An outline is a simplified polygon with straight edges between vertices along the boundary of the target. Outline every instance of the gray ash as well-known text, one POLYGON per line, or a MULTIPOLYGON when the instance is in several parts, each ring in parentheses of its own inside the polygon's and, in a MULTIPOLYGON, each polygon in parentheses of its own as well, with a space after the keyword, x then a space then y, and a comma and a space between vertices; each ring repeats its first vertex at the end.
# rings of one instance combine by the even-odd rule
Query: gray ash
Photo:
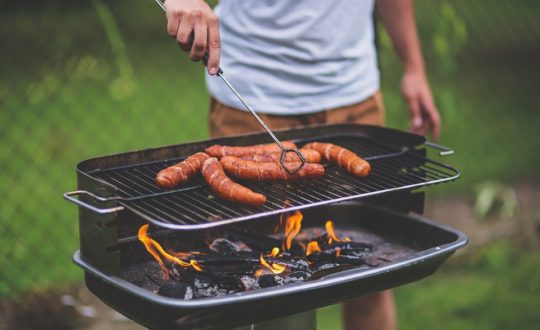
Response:
POLYGON ((233 254, 236 252, 240 251, 240 247, 236 244, 229 240, 224 238, 216 238, 210 245, 210 250, 220 254, 229 255, 233 254))

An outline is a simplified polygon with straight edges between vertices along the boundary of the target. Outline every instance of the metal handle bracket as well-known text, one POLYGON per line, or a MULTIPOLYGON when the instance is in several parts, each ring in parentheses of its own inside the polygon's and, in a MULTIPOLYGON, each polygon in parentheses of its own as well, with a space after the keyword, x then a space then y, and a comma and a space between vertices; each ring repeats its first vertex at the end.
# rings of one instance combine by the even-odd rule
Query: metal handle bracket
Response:
POLYGON ((64 198, 69 201, 89 210, 99 214, 108 214, 118 212, 124 210, 124 206, 119 206, 108 208, 100 208, 84 202, 73 196, 86 195, 91 197, 100 202, 107 202, 122 199, 118 197, 105 198, 84 190, 79 190, 75 191, 64 193, 64 198))
POLYGON ((434 143, 430 141, 425 141, 424 144, 425 145, 434 149, 435 149, 439 150, 439 156, 446 156, 454 154, 454 150, 451 149, 447 147, 434 143))

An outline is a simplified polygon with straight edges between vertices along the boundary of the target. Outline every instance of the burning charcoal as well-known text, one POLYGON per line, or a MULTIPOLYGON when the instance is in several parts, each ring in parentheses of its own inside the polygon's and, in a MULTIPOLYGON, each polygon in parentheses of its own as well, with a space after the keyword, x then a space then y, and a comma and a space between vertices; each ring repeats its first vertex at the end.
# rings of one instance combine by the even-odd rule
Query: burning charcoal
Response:
POLYGON ((210 249, 215 252, 220 254, 227 255, 233 254, 236 252, 240 251, 240 249, 238 245, 224 238, 218 238, 213 241, 210 245, 210 249))
POLYGON ((272 274, 265 274, 258 277, 256 282, 253 289, 266 288, 281 285, 283 284, 283 280, 280 276, 272 274))
POLYGON ((340 254, 347 254, 359 256, 363 256, 368 252, 372 252, 374 248, 371 244, 352 242, 334 242, 330 243, 321 243, 320 247, 322 251, 321 252, 325 254, 330 254, 335 253, 339 250, 340 254))
POLYGON ((310 274, 308 272, 300 271, 296 271, 287 275, 283 280, 284 284, 289 284, 302 282, 309 278, 310 274))
POLYGON ((194 276, 192 284, 195 298, 205 298, 218 296, 220 290, 219 286, 212 281, 212 280, 205 276, 198 275, 194 276))
POLYGON ((246 275, 245 275, 241 277, 240 280, 244 287, 244 291, 252 290, 256 282, 256 279, 250 276, 246 275))
POLYGON ((165 284, 165 280, 163 278, 163 274, 157 263, 153 261, 149 261, 142 264, 131 266, 124 269, 119 273, 119 277, 131 283, 149 291, 153 292, 157 292, 161 286, 165 284))
MULTIPOLYGON (((250 232, 242 232, 235 234, 239 239, 252 249, 256 251, 265 252, 271 251, 275 247, 281 247, 283 243, 281 239, 278 239, 250 232)), ((293 240, 290 250, 290 255, 294 257, 302 257, 305 253, 304 248, 297 242, 293 240)))
POLYGON ((318 272, 322 270, 325 270, 333 268, 339 266, 339 264, 338 263, 323 261, 321 261, 312 266, 312 273, 318 272))
POLYGON ((164 285, 159 289, 158 294, 162 296, 173 298, 177 298, 187 300, 191 300, 193 297, 193 291, 191 287, 187 284, 182 282, 169 282, 164 285))
POLYGON ((322 253, 317 252, 306 256, 306 259, 311 262, 322 262, 342 264, 357 265, 357 266, 362 265, 367 265, 365 256, 346 255, 342 255, 338 256, 334 253, 322 253))

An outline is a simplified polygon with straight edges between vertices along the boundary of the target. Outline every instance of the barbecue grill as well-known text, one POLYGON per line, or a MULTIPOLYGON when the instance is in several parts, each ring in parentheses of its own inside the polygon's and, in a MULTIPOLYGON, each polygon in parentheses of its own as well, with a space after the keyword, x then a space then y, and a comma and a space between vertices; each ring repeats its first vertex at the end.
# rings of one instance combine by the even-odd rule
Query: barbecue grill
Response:
POLYGON ((282 183, 242 183, 250 188, 267 196, 267 203, 259 207, 250 207, 219 200, 199 176, 176 190, 166 191, 155 186, 154 177, 157 172, 212 144, 233 145, 248 145, 270 142, 267 134, 256 133, 170 146, 91 159, 77 164, 78 190, 64 194, 65 198, 79 205, 80 251, 75 252, 74 261, 85 270, 86 283, 90 290, 112 307, 144 325, 155 328, 191 327, 204 328, 237 326, 302 312, 354 297, 412 282, 431 274, 456 250, 466 244, 467 237, 456 230, 438 225, 409 213, 423 214, 424 195, 420 188, 457 179, 460 174, 455 168, 426 158, 426 147, 435 147, 443 154, 450 154, 452 150, 427 142, 423 137, 395 130, 373 126, 344 124, 316 126, 276 131, 279 140, 293 140, 300 146, 312 141, 336 143, 361 155, 373 165, 369 177, 358 179, 332 164, 326 165, 326 176, 312 180, 282 183), (325 219, 332 218, 336 225, 366 237, 379 247, 386 246, 388 254, 376 267, 361 266, 319 274, 302 283, 189 301, 159 296, 127 281, 119 275, 128 267, 136 266, 149 260, 148 254, 137 240, 136 231, 143 224, 151 224, 154 236, 191 244, 243 228, 260 233, 269 232, 281 214, 301 209, 305 214, 307 228, 320 226, 325 219))

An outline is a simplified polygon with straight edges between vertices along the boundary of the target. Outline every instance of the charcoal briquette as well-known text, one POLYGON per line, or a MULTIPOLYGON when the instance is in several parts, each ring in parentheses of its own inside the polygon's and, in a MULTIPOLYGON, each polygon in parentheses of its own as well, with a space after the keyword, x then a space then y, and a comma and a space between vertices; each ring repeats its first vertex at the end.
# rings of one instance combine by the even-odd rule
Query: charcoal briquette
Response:
POLYGON ((240 251, 240 249, 238 245, 225 238, 216 238, 210 245, 210 249, 215 252, 218 253, 226 255, 233 254, 239 251, 240 251))
POLYGON ((193 291, 191 287, 187 284, 183 282, 168 282, 161 287, 158 292, 159 295, 172 298, 177 298, 187 300, 191 300, 193 297, 193 291))

